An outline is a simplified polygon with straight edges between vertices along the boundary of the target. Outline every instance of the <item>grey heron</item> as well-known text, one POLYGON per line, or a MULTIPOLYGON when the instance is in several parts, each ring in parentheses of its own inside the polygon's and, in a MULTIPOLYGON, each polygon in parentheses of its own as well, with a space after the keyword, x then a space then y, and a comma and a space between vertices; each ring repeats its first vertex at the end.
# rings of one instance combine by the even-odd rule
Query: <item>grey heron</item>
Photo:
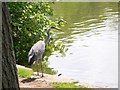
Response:
MULTIPOLYGON (((30 50, 28 56, 28 64, 31 65, 37 60, 40 60, 41 66, 42 77, 43 77, 43 73, 42 60, 42 56, 45 50, 45 47, 48 42, 50 38, 50 30, 53 29, 60 30, 60 29, 53 26, 52 26, 48 28, 47 31, 47 35, 48 35, 46 39, 44 40, 46 41, 42 41, 40 40, 33 45, 30 50)), ((38 71, 37 72, 38 74, 38 71)))

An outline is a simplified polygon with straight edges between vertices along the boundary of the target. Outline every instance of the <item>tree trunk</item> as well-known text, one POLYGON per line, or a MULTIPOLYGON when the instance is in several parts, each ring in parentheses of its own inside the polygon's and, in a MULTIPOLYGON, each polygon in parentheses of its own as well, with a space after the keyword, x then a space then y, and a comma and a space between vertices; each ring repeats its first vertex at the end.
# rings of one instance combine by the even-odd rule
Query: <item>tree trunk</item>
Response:
POLYGON ((16 63, 14 54, 13 45, 12 34, 9 21, 9 16, 7 7, 5 2, 3 2, 2 5, 2 89, 4 90, 9 88, 10 89, 12 88, 13 90, 13 88, 17 90, 19 90, 19 87, 17 74, 16 63))

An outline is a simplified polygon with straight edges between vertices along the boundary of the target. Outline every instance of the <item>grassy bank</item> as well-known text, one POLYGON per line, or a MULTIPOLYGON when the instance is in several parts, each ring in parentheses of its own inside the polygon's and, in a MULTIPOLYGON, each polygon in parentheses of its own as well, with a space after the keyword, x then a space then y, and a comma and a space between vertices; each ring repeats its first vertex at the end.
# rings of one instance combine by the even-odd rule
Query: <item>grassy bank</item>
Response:
POLYGON ((28 78, 32 75, 33 71, 34 70, 26 68, 23 66, 17 66, 18 73, 18 77, 21 77, 28 78))
POLYGON ((55 89, 56 87, 56 90, 92 90, 92 89, 81 85, 79 86, 75 85, 76 83, 62 82, 52 82, 54 83, 50 83, 52 84, 55 89))
POLYGON ((74 84, 76 83, 63 82, 62 83, 60 82, 52 82, 54 83, 50 83, 56 88, 87 88, 83 86, 78 86, 74 84))
MULTIPOLYGON (((65 89, 65 88, 76 88, 76 89, 79 89, 79 88, 84 88, 84 90, 86 90, 87 89, 88 90, 87 87, 84 86, 78 86, 78 85, 76 85, 76 83, 73 83, 73 82, 63 82, 61 80, 62 78, 60 79, 60 77, 53 76, 51 77, 51 75, 49 75, 45 77, 40 79, 40 81, 38 83, 35 82, 35 83, 34 83, 34 81, 32 81, 28 83, 33 83, 37 85, 39 83, 41 82, 41 84, 43 84, 44 87, 44 82, 41 80, 44 79, 46 81, 46 83, 48 83, 53 86, 53 88, 60 89, 61 90, 61 88, 64 88, 65 89), (56 82, 53 82, 54 81, 53 78, 56 78, 57 81, 56 82), (52 79, 51 81, 52 81, 52 82, 48 82, 50 79, 52 79), (46 77, 49 77, 49 78, 46 78, 46 77), (49 80, 47 81, 47 80, 49 80), (86 89, 85 88, 86 88, 86 89)), ((19 66, 18 64, 17 69, 18 69, 18 76, 20 78, 22 77, 22 78, 25 78, 28 79, 29 78, 29 80, 32 74, 33 74, 33 70, 25 67, 23 66, 19 66)), ((27 83, 23 83, 23 85, 27 84, 27 83)), ((30 84, 33 85, 33 84, 30 84)), ((32 79, 31 79, 32 80, 32 79)))

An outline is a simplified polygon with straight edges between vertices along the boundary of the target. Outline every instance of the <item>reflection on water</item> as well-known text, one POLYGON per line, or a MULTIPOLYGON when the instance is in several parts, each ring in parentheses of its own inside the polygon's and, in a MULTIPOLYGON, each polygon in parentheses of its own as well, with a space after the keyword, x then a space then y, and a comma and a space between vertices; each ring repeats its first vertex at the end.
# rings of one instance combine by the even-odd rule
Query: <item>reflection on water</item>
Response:
POLYGON ((58 33, 58 37, 61 42, 65 45, 68 50, 65 57, 61 57, 59 53, 55 53, 58 57, 55 55, 50 56, 49 59, 50 65, 48 65, 58 71, 58 73, 62 73, 63 76, 65 76, 80 80, 81 82, 85 82, 103 87, 106 87, 117 88, 118 82, 118 18, 118 12, 117 3, 55 3, 53 6, 54 9, 56 14, 56 17, 61 16, 67 21, 67 25, 63 28, 62 28, 64 32, 62 33, 58 33))

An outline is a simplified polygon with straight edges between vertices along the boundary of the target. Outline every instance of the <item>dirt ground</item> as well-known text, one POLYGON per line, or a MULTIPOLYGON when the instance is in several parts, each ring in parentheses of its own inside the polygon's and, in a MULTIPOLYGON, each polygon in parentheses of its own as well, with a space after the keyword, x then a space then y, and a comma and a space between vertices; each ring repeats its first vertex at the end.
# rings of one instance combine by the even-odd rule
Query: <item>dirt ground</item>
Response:
POLYGON ((49 83, 52 82, 79 82, 74 80, 73 79, 69 79, 61 77, 62 76, 52 75, 44 74, 44 77, 41 78, 41 74, 39 74, 39 76, 35 73, 30 77, 32 78, 19 78, 19 82, 20 88, 53 88, 52 84, 49 83))
POLYGON ((29 79, 24 78, 20 78, 19 81, 20 88, 53 88, 53 86, 46 81, 42 79, 32 78, 27 78, 29 79))
POLYGON ((35 71, 34 74, 30 77, 32 78, 19 78, 19 82, 20 88, 53 88, 53 85, 49 83, 54 82, 73 82, 77 84, 75 85, 81 85, 85 86, 89 88, 99 88, 96 86, 90 85, 85 83, 81 83, 78 81, 73 79, 69 79, 65 77, 54 75, 52 75, 44 74, 44 78, 43 76, 42 79, 40 75, 41 75, 40 73, 39 77, 36 73, 35 71))

